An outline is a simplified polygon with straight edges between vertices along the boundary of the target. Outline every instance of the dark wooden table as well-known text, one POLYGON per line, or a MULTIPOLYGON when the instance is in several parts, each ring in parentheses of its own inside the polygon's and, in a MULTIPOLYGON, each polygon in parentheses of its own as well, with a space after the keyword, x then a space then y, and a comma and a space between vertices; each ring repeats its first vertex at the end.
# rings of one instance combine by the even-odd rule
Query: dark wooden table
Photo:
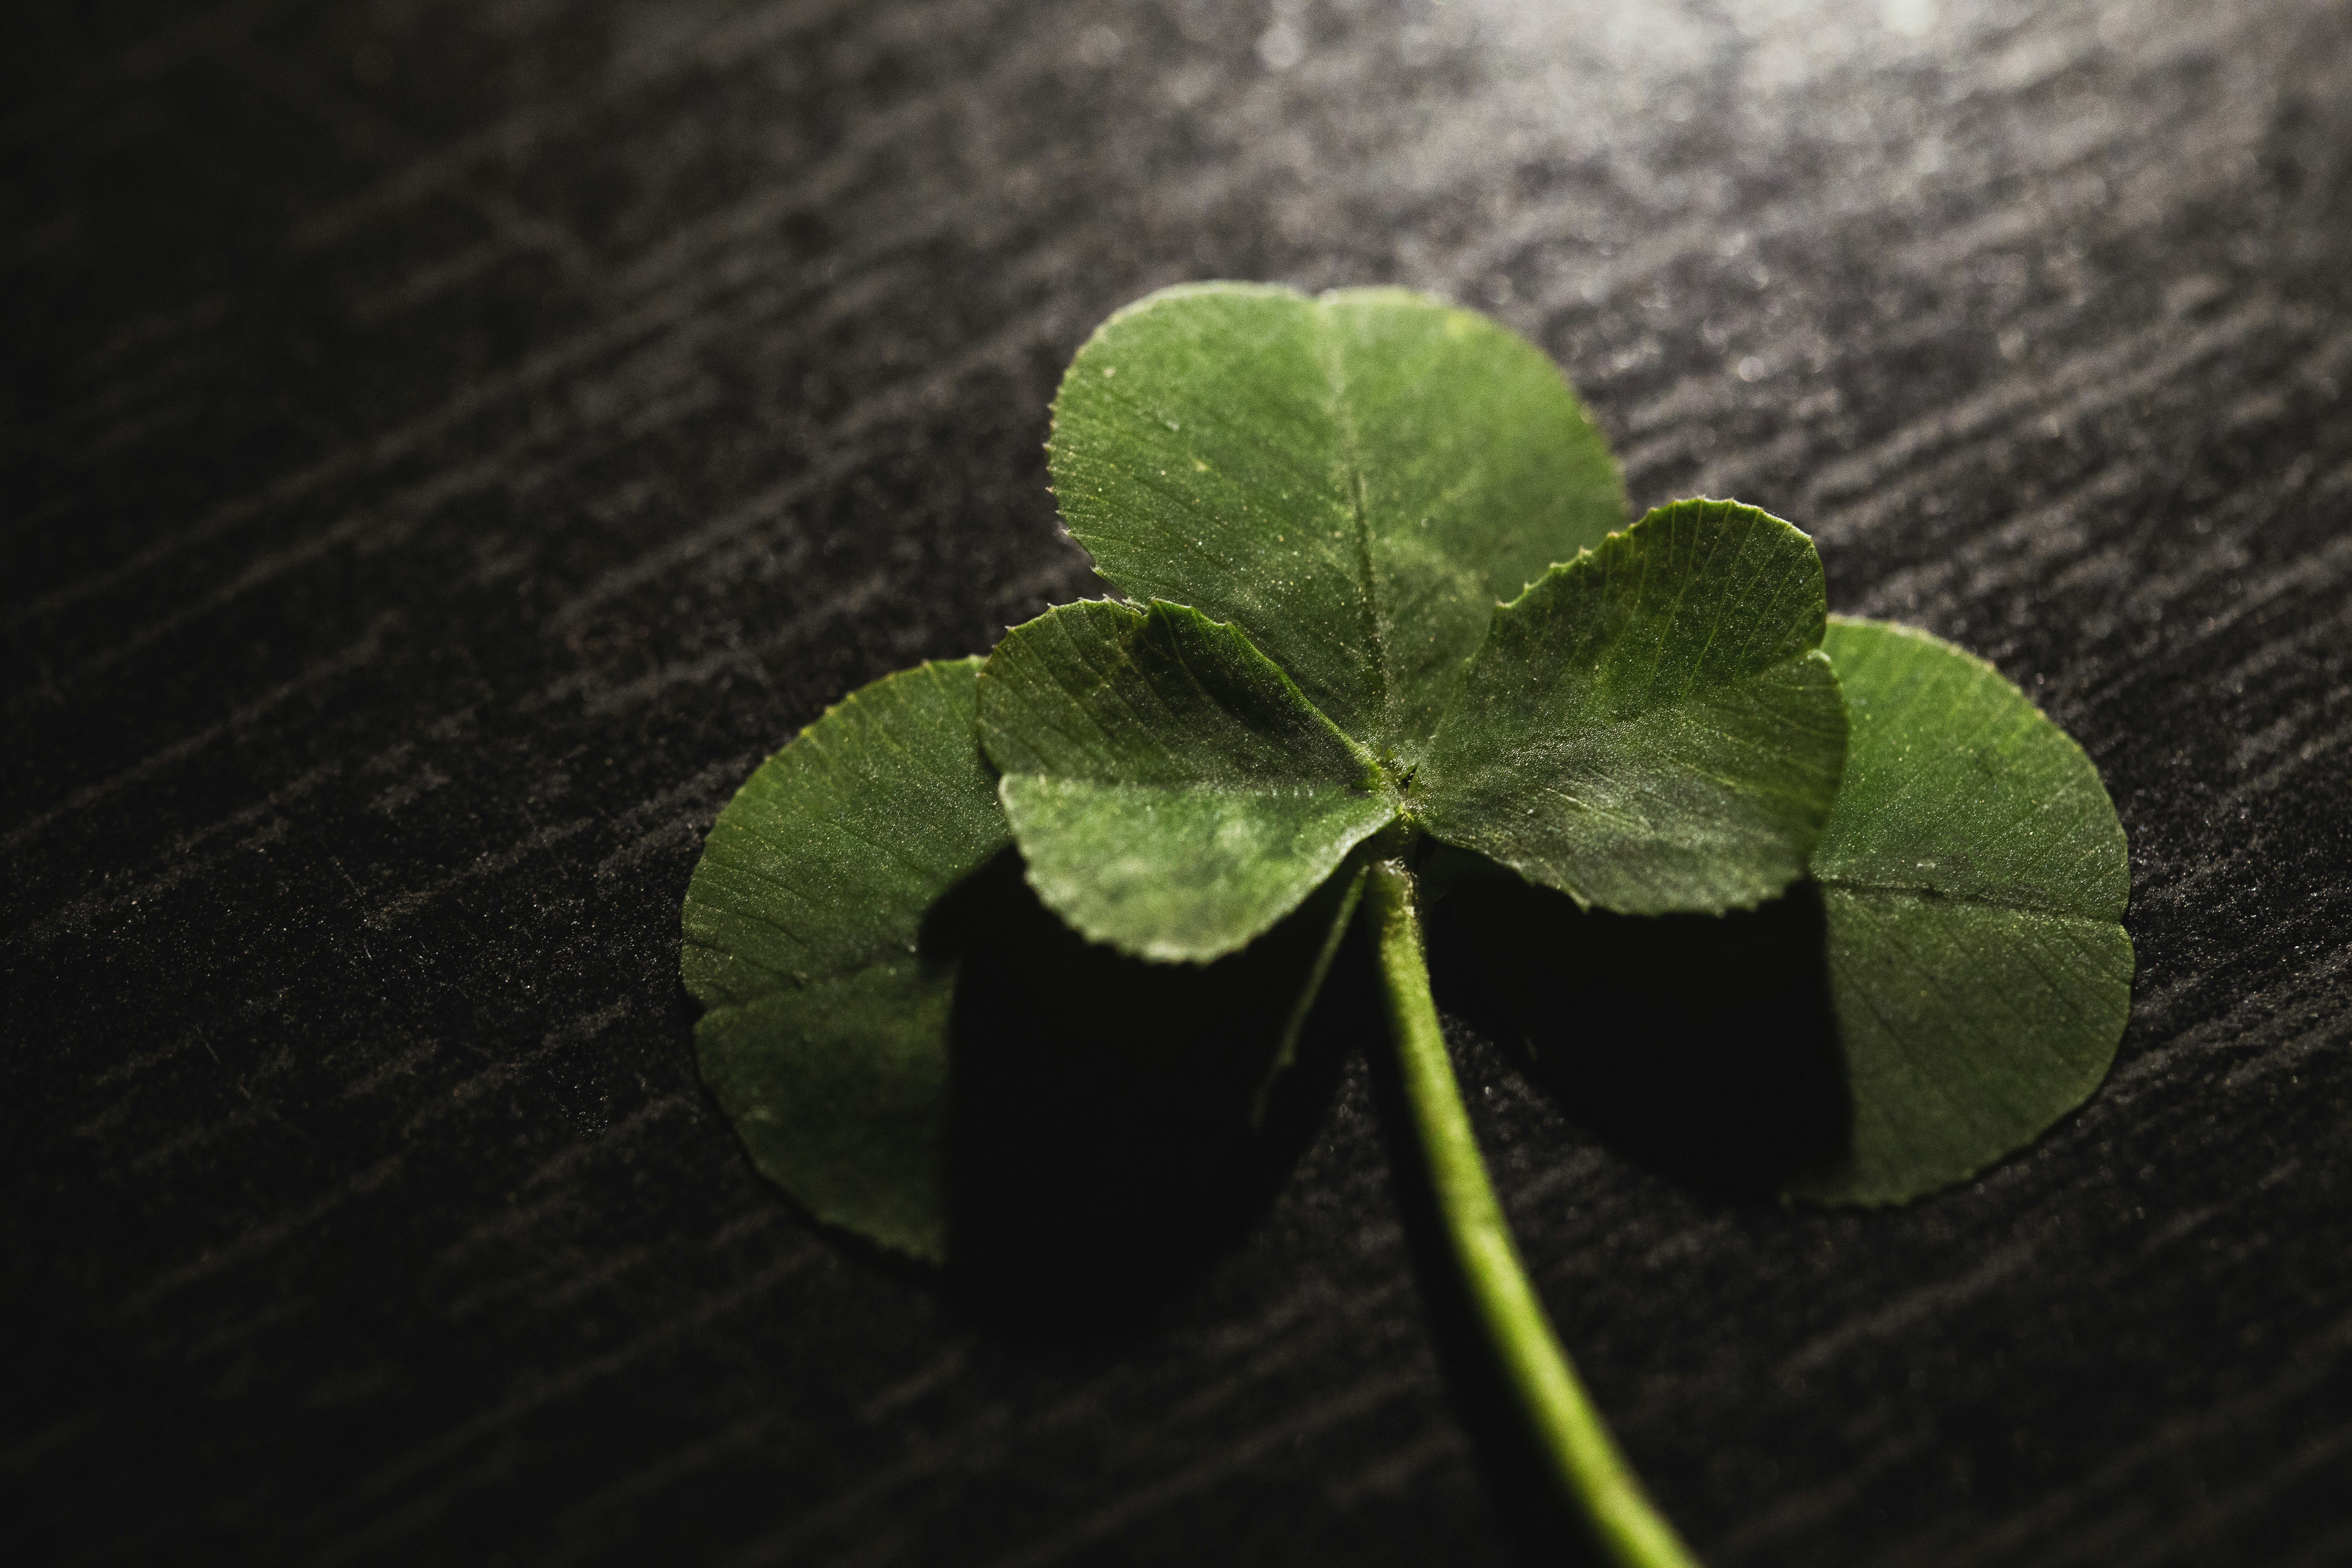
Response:
POLYGON ((2132 835, 2137 1004, 2110 1082, 2040 1145, 1960 1191, 1884 1215, 1801 1211, 1715 1190, 1518 1071, 1467 1006, 1455 1039, 1501 1189, 1561 1331, 1660 1500, 1712 1564, 2301 1564, 2352 1563, 2352 8, 2340 0, 1747 4, 1120 3, 232 3, 26 8, 7 29, 0 237, 5 1106, 0 1555, 14 1563, 1452 1563, 1545 1559, 1558 1529, 1457 1321, 1364 1056, 1334 1056, 1279 1182, 1201 1234, 1069 1241, 1135 1289, 1089 1328, 1039 1297, 976 1299, 822 1235, 752 1174, 693 1072, 676 920, 701 830, 755 761, 853 686, 919 658, 984 649, 1004 625, 1089 588, 1043 489, 1045 409, 1063 362, 1103 313, 1160 283, 1212 276, 1418 285, 1493 310, 1561 361, 1622 453, 1637 505, 1703 491, 1761 503, 1817 533, 1836 608, 1910 619, 1988 654, 2089 748, 2132 835))

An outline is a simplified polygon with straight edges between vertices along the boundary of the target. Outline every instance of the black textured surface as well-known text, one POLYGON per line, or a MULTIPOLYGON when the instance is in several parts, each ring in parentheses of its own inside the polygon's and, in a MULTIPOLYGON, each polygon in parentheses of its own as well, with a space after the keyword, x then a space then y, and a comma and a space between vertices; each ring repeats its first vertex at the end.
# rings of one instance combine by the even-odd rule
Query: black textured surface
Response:
POLYGON ((2003 3, 1100 5, 236 1, 18 15, 0 57, 5 630, 5 1394, 0 1402, 0 1552, 12 1561, 974 1563, 1500 1562, 1547 1530, 1391 1171, 1379 1075, 1349 1058, 1276 1195, 1141 1316, 1088 1339, 1009 1323, 815 1232, 751 1175, 691 1071, 675 922, 700 829, 754 761, 849 687, 920 657, 964 652, 1087 581, 1044 496, 1040 440, 1057 368, 1102 313, 1159 283, 1205 276, 1421 284, 1491 309, 1562 361, 1623 453, 1635 501, 1733 493, 1817 531, 1837 608, 1906 617, 1987 653, 2087 745, 2133 837, 2137 1005, 2110 1084, 2040 1146, 1964 1190, 1888 1215, 1782 1211, 1673 1173, 1524 1080, 1467 1022, 1457 1040, 1500 1185, 1561 1331, 1653 1489, 1712 1564, 2319 1564, 2352 1561, 2352 8, 2336 0, 2003 3))

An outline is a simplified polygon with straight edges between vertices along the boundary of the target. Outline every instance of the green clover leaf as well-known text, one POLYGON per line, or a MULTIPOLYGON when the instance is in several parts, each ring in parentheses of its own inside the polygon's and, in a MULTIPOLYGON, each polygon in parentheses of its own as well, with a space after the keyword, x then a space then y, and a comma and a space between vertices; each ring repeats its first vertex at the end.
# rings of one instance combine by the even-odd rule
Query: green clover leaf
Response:
POLYGON ((946 1141, 947 1031, 955 976, 954 956, 922 952, 922 924, 940 899, 993 858, 1009 840, 994 784, 971 737, 977 659, 929 663, 884 679, 845 699, 761 766, 714 824, 684 901, 683 974, 689 994, 706 1009, 695 1034, 701 1071, 760 1168, 820 1217, 922 1258, 943 1255, 946 1220, 938 1184, 946 1141))
POLYGON ((1410 766, 1486 631, 1495 605, 1624 523, 1623 485, 1605 443, 1547 356, 1488 320, 1399 289, 1347 289, 1311 300, 1285 289, 1218 283, 1164 289, 1111 316, 1076 355, 1054 404, 1049 474, 1068 530, 1109 582, 1138 603, 1161 598, 1241 627, 1343 731, 1410 766))
POLYGON ((1184 606, 1155 602, 1147 612, 1093 601, 1064 606, 1009 633, 980 673, 981 736, 1002 776, 1001 795, 1039 895, 1081 933, 1146 959, 1206 961, 1242 949, 1297 906, 1335 870, 1350 849, 1396 816, 1396 803, 1374 758, 1309 704, 1295 685, 1240 633, 1184 606))
POLYGON ((1433 837, 1489 858, 1583 903, 1628 913, 1718 912, 1759 903, 1798 879, 1835 796, 1846 742, 1846 721, 1830 663, 1819 650, 1825 617, 1822 569, 1811 542, 1785 522, 1734 502, 1686 501, 1659 509, 1585 556, 1553 570, 1497 614, 1436 734, 1422 779, 1420 816, 1433 837))
POLYGON ((1898 1203, 1961 1180, 2026 1144, 2082 1102, 2105 1076, 2127 1017, 2135 956, 2121 922, 2130 889, 2126 837, 2095 769, 2078 745, 1986 662, 1911 628, 1840 618, 1827 637, 1853 717, 1845 782, 1811 864, 1826 911, 1829 976, 1854 1115, 1852 1145, 1838 1166, 1795 1184, 1790 1191, 1818 1202, 1898 1203))

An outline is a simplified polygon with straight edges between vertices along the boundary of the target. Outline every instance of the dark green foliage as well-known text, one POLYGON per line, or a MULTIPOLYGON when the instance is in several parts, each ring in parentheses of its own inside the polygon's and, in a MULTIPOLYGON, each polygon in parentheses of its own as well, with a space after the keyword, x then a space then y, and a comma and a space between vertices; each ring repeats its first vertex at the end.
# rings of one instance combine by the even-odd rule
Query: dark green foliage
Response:
POLYGON ((956 970, 952 956, 922 952, 921 930, 935 903, 1006 845, 1004 820, 971 731, 976 659, 928 664, 875 683, 841 702, 759 768, 713 826, 684 903, 683 974, 690 994, 707 1008, 695 1035, 702 1071, 761 1170, 820 1217, 925 1258, 942 1255, 946 1222, 939 1191, 949 1065, 947 1032, 956 970))
POLYGON ((1739 916, 1819 955, 1763 959, 1824 1042, 1798 1049, 1836 1110, 1807 1123, 1841 1135, 1786 1190, 1826 1202, 1891 1203, 1963 1178, 2035 1136, 2097 1085, 2122 1028, 2131 976, 2122 829, 2088 760, 1989 666, 1916 632, 1828 618, 1813 544, 1788 523, 1732 501, 1676 502, 1626 528, 1616 467, 1566 384, 1539 353, 1483 319, 1392 289, 1306 297, 1277 289, 1213 285, 1168 290, 1112 317, 1076 356, 1055 405, 1051 475, 1071 531, 1131 603, 1074 603, 1011 631, 989 658, 923 666, 856 693, 761 767, 716 825, 686 901, 685 978, 707 1012, 696 1036, 706 1074, 761 1167, 821 1217, 929 1258, 950 1248, 950 1159, 1040 1094, 989 1064, 1052 1062, 1056 1083, 1088 1083, 1088 1055, 1220 1085, 1204 1127, 1244 1128, 1285 1060, 1354 906, 1368 850, 1567 894, 1582 915, 1535 903, 1490 950, 1553 982, 1511 991, 1533 1036, 1574 1035, 1588 1079, 1649 1049, 1643 1013, 1592 995, 1609 982, 1671 988, 1672 962, 1586 960, 1713 931, 1811 876, 1800 919, 1739 916), (1578 1017, 1528 1019, 1526 998, 1544 996, 1578 1017), (1220 1046, 1185 1068, 1187 1034, 1220 1046))
POLYGON ((2134 952, 2121 923, 2129 887, 2126 837, 2095 767, 2077 745, 1991 667, 1947 643, 1908 628, 1841 618, 1828 634, 1853 722, 1844 784, 1812 863, 1827 918, 1829 973, 1853 1109, 1852 1147, 1833 1168, 1792 1189, 1816 1200, 1897 1203, 1962 1179, 2024 1144, 2081 1102, 2105 1077, 2128 1015, 2134 952))

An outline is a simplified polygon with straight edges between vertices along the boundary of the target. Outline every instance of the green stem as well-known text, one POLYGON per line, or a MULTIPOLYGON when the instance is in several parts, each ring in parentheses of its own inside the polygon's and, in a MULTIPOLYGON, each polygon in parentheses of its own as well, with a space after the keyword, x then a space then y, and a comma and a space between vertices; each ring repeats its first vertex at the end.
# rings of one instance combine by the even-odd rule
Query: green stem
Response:
POLYGON ((1435 1198, 1474 1307, 1541 1445, 1570 1493, 1582 1504, 1604 1549, 1622 1568, 1699 1568, 1696 1559, 1648 1500, 1570 1364, 1528 1278, 1485 1170, 1432 1000, 1412 875, 1400 860, 1373 866, 1363 897, 1363 911, 1376 943, 1388 1012, 1406 1097, 1434 1186, 1435 1198))

